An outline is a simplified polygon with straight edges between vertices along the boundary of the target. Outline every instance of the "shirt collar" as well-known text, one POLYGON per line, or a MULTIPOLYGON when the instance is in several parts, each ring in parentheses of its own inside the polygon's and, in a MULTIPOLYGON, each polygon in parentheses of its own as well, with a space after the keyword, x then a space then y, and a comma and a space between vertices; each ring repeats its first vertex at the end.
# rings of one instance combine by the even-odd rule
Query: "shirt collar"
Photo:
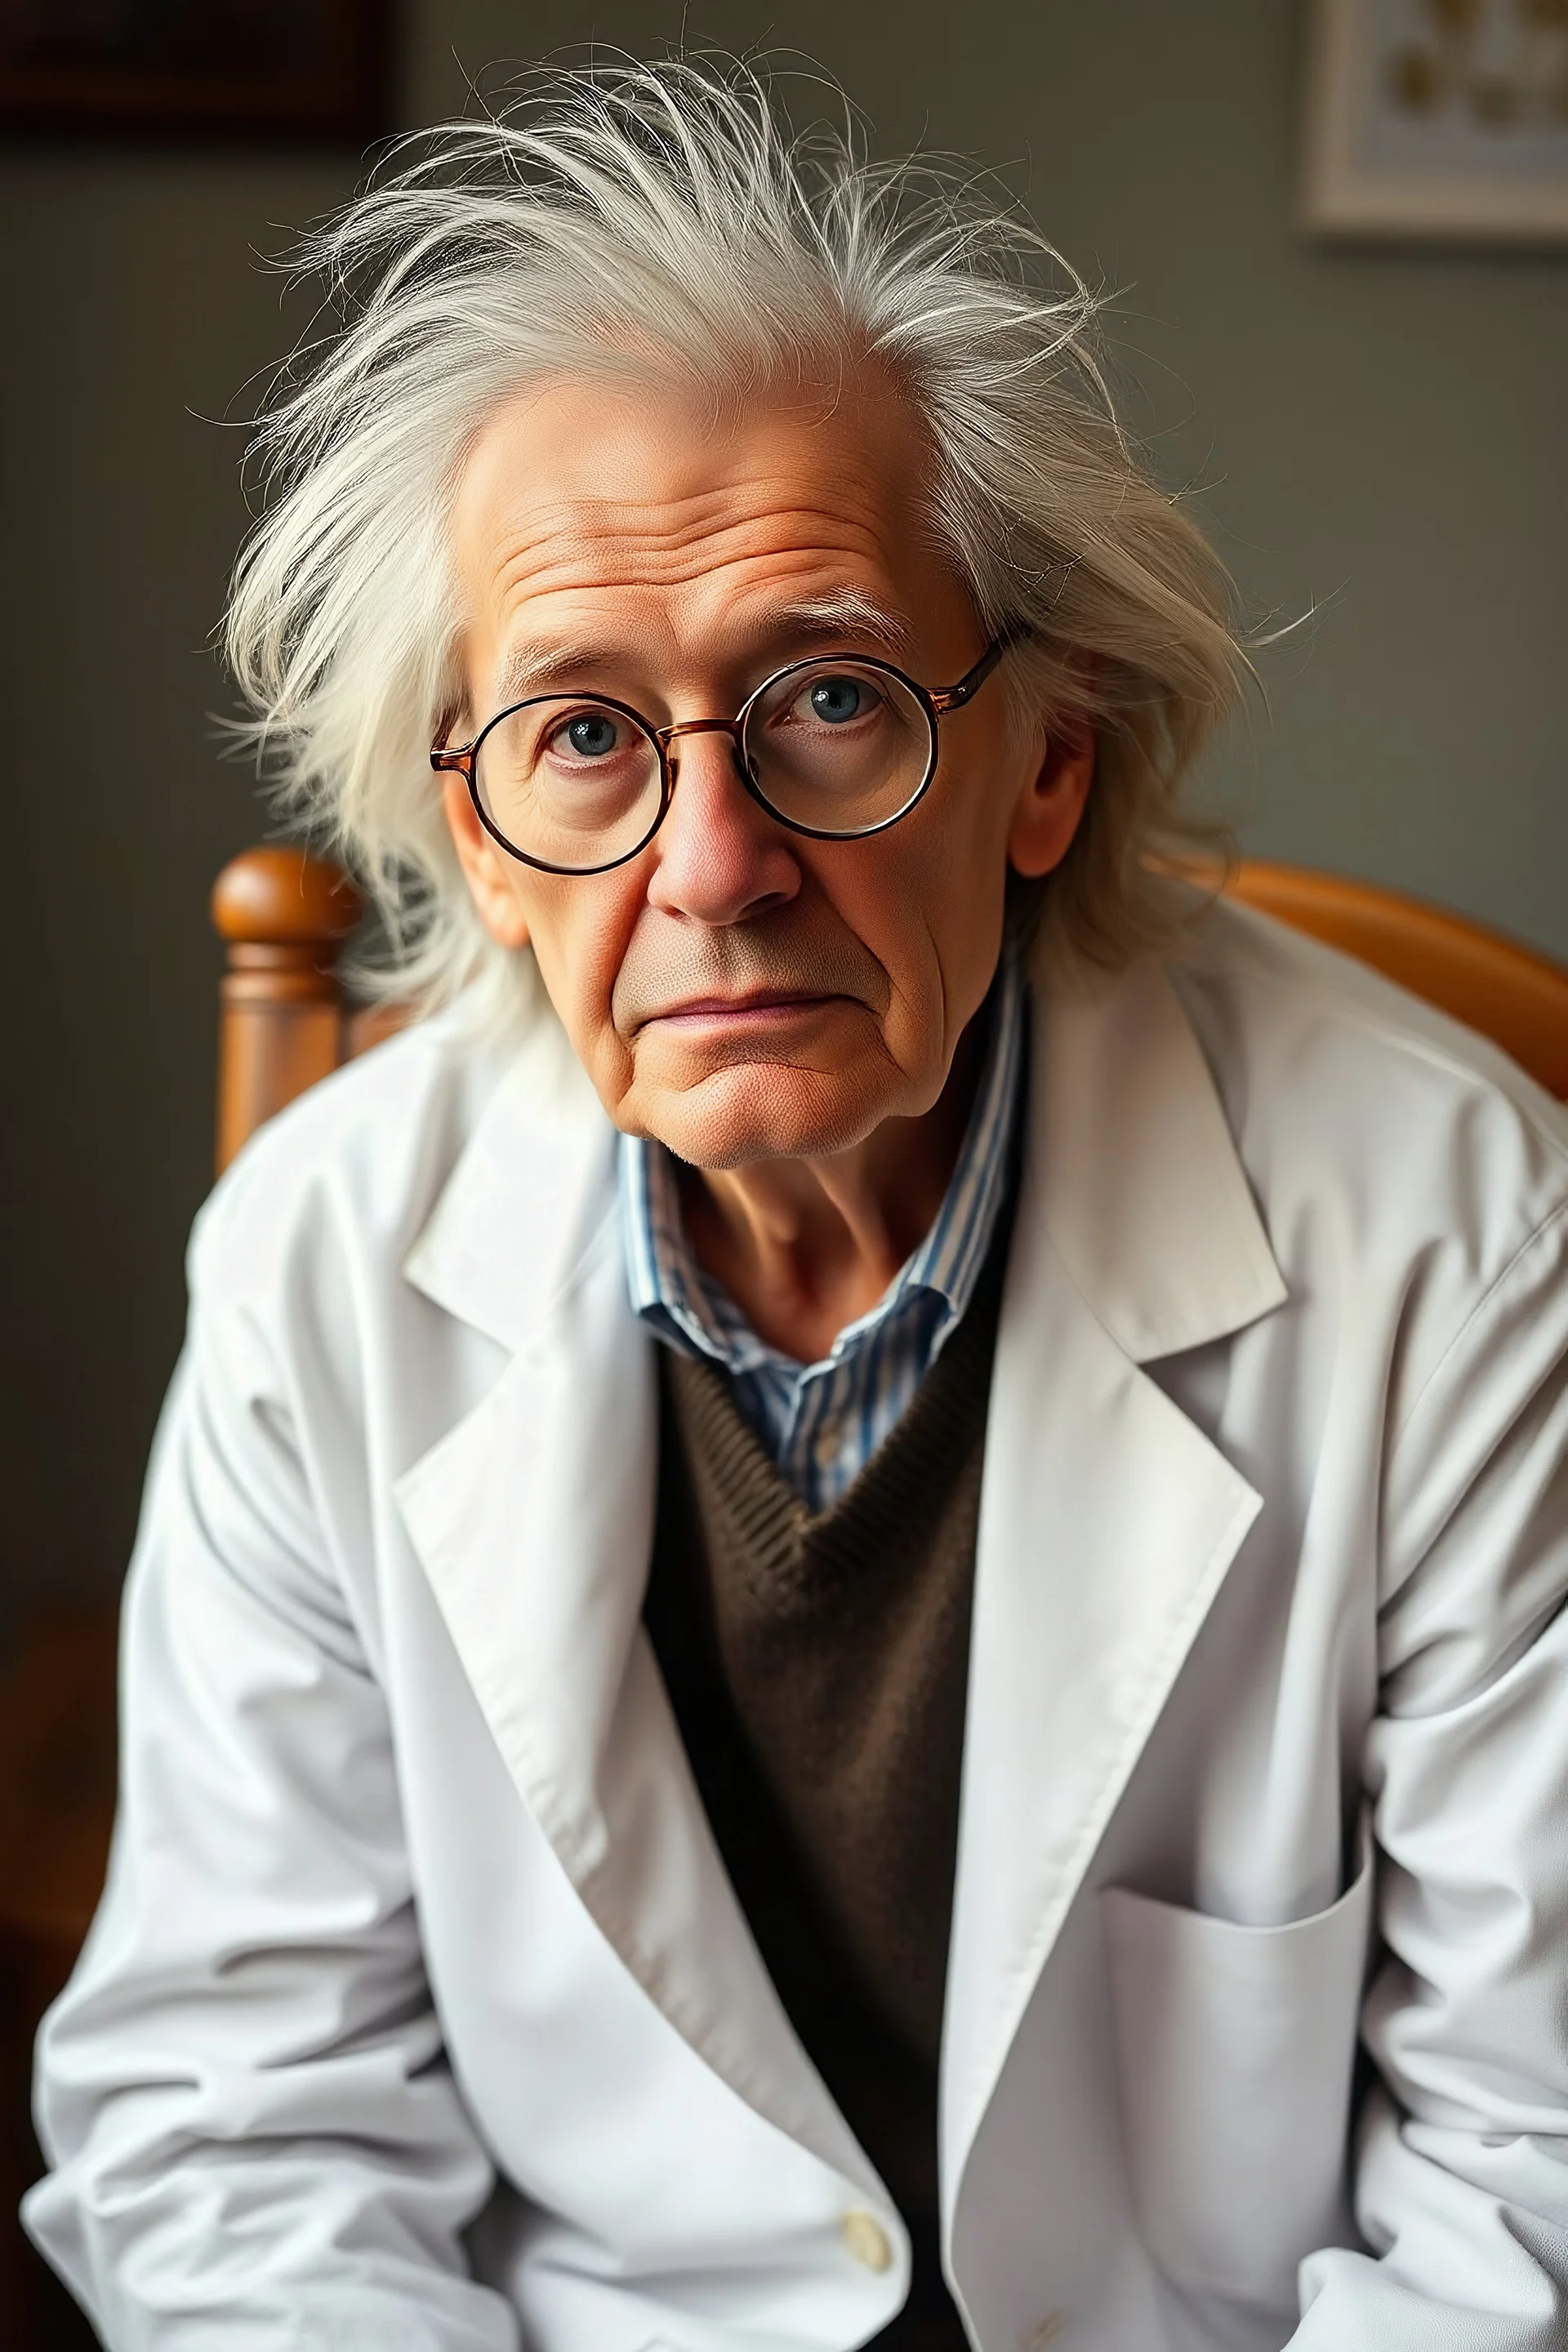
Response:
MULTIPOLYGON (((1020 958, 1005 950, 994 987, 990 1034, 979 1085, 957 1163, 936 1220, 876 1306, 837 1337, 830 1359, 840 1359, 918 1294, 929 1294, 942 1304, 939 1328, 945 1329, 963 1315, 984 1260, 1005 1191, 1019 1114, 1026 1007, 1020 958)), ((705 1275, 689 1248, 681 1217, 677 1165, 665 1148, 647 1139, 622 1137, 619 1154, 620 1213, 629 1294, 634 1310, 668 1337, 685 1341, 735 1372, 789 1361, 757 1336, 727 1292, 705 1275)))

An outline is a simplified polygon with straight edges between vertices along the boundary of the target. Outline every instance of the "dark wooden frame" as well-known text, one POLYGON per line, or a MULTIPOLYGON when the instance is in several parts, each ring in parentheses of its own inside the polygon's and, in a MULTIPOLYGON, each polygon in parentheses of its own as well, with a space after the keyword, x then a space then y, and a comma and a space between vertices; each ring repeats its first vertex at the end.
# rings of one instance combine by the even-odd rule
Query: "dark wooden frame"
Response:
POLYGON ((163 139, 301 141, 363 144, 389 129, 395 0, 311 0, 311 12, 327 34, 321 60, 310 68, 290 70, 286 58, 257 57, 242 72, 183 71, 166 59, 107 55, 84 39, 74 56, 67 37, 55 56, 32 57, 0 27, 0 126, 14 132, 163 139))

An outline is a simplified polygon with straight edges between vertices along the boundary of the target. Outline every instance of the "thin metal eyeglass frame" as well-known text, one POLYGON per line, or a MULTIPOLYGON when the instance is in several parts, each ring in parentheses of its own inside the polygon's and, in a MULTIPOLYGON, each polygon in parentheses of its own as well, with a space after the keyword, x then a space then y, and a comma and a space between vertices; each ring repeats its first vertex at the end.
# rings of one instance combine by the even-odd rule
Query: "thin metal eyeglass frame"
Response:
POLYGON ((805 657, 772 673, 750 694, 734 718, 699 718, 658 729, 633 707, 604 694, 534 696, 497 712, 467 747, 434 748, 429 756, 433 772, 463 775, 475 813, 488 835, 510 856, 537 871, 583 878, 611 871, 642 855, 663 824, 673 798, 678 764, 669 759, 669 746, 683 735, 718 731, 731 736, 738 777, 746 792, 769 817, 797 835, 826 841, 862 840, 883 833, 911 812, 928 791, 939 763, 939 723, 942 716, 967 704, 995 668, 1005 652, 1033 631, 1021 627, 1002 632, 954 687, 938 691, 928 689, 891 663, 879 657, 844 651, 805 657), (749 717, 763 697, 790 677, 837 662, 871 669, 894 679, 911 694, 926 718, 929 740, 927 761, 920 782, 898 811, 870 825, 842 832, 808 826, 782 814, 765 798, 749 768, 743 735, 749 717), (637 844, 613 858, 593 866, 561 866, 531 856, 510 840, 486 812, 477 783, 478 757, 488 735, 517 711, 548 703, 580 701, 613 711, 630 721, 653 745, 659 763, 660 791, 658 812, 637 844))

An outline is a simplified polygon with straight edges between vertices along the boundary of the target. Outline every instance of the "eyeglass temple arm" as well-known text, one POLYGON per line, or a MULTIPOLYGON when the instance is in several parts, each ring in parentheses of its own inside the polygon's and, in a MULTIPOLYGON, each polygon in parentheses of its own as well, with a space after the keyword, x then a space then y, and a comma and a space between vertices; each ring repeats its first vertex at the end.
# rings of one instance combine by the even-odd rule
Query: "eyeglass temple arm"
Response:
POLYGON ((473 756, 473 746, 458 749, 433 749, 429 756, 431 769, 437 772, 455 772, 468 778, 471 774, 473 756))
POLYGON ((1021 623, 1005 627, 990 645, 974 666, 951 689, 931 696, 932 706, 939 715, 964 706, 985 682, 1004 656, 1013 646, 1032 636, 1035 633, 1032 624, 1021 623))

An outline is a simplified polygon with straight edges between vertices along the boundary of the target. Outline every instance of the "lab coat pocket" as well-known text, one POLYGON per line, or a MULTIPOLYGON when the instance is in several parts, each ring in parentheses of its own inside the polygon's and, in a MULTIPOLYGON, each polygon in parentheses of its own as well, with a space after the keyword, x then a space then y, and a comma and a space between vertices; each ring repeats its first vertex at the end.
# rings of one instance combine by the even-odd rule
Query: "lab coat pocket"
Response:
POLYGON ((1371 1842, 1363 1825, 1355 1879, 1331 1909, 1282 1927, 1247 1927, 1113 1887, 1101 1894, 1116 2026, 1124 2137, 1139 2230, 1152 2258, 1173 2283, 1190 2291, 1294 2307, 1299 2261, 1323 2243, 1355 2242, 1348 2219, 1346 2179, 1352 2082, 1372 1913, 1371 1842))

